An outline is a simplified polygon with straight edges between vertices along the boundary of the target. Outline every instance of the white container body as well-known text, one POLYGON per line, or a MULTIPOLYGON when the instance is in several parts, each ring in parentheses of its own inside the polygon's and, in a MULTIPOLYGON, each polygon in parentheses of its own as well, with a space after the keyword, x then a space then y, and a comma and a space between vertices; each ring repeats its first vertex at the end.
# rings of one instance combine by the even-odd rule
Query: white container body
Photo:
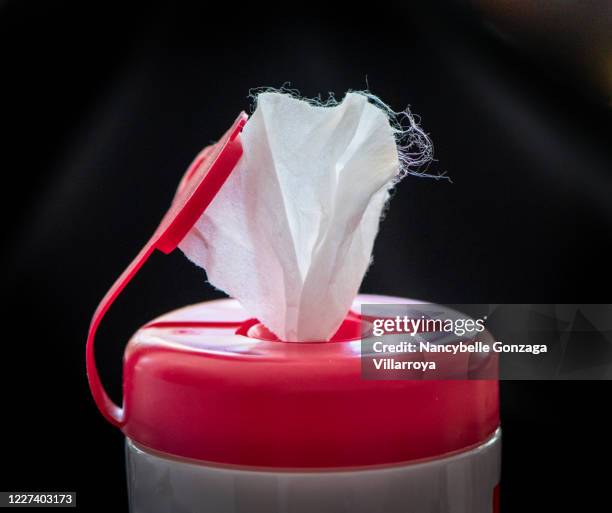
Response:
POLYGON ((491 513, 493 509, 493 493, 500 480, 501 432, 499 428, 492 437, 478 447, 446 457, 403 465, 376 467, 370 469, 319 471, 281 470, 275 471, 206 464, 159 454, 140 446, 128 439, 126 443, 128 481, 131 513, 491 513))

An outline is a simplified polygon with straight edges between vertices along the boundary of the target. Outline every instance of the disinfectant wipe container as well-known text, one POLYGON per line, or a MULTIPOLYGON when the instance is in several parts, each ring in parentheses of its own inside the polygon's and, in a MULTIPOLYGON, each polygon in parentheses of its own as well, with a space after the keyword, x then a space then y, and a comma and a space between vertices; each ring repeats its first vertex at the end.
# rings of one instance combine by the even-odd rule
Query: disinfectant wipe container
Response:
POLYGON ((243 153, 239 135, 247 118, 242 114, 218 144, 204 150, 186 173, 172 205, 155 234, 103 299, 91 323, 87 347, 87 370, 92 394, 102 414, 125 434, 130 509, 131 513, 488 513, 497 511, 500 458, 498 383, 494 380, 404 380, 390 381, 362 379, 360 351, 363 326, 360 304, 409 303, 407 299, 358 295, 331 340, 301 343, 282 341, 231 298, 194 305, 163 315, 138 330, 126 347, 123 371, 123 407, 116 406, 104 392, 94 361, 94 337, 106 310, 155 249, 169 254, 184 239, 225 182, 243 153))
MULTIPOLYGON (((230 513, 371 513, 442 512, 491 513, 499 474, 498 385, 493 381, 370 381, 361 379, 359 319, 349 315, 334 339, 324 343, 298 344, 258 338, 268 334, 252 320, 243 321, 245 313, 234 300, 222 300, 196 305, 162 316, 137 332, 128 345, 124 364, 125 418, 123 429, 127 437, 128 480, 132 513, 191 512, 230 513)), ((403 300, 373 296, 360 296, 357 300, 369 303, 403 300)))

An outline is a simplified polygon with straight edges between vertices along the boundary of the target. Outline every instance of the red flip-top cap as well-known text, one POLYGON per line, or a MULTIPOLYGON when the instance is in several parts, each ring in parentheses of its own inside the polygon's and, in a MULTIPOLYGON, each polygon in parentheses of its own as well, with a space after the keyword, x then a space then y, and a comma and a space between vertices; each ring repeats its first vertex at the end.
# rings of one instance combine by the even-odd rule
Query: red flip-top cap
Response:
POLYGON ((360 303, 406 303, 406 299, 359 295, 345 321, 331 341, 316 343, 279 342, 246 313, 236 300, 225 299, 191 306, 166 314, 138 330, 127 346, 124 361, 124 433, 138 444, 158 452, 205 462, 263 468, 349 468, 403 463, 437 457, 468 449, 486 441, 499 426, 498 385, 495 380, 434 380, 424 379, 385 381, 363 379, 361 371, 361 334, 360 303))
POLYGON ((121 426, 123 422, 123 413, 121 408, 114 404, 105 391, 101 383, 95 362, 94 347, 95 334, 102 319, 108 309, 155 249, 167 254, 174 250, 204 211, 222 186, 242 155, 242 148, 239 135, 248 118, 243 111, 230 128, 217 143, 206 148, 198 155, 186 172, 175 195, 171 206, 153 235, 136 257, 119 277, 104 297, 96 309, 89 328, 86 350, 86 358, 87 372, 90 388, 95 401, 102 414, 113 424, 121 426))
POLYGON ((216 301, 172 312, 140 329, 127 347, 124 364, 124 408, 115 405, 104 391, 95 364, 93 343, 97 327, 110 305, 154 250, 171 252, 194 224, 234 168, 242 153, 239 134, 247 118, 243 113, 219 142, 203 151, 186 172, 171 207, 154 235, 101 301, 92 321, 87 342, 87 368, 91 392, 102 414, 134 441, 159 452, 215 463, 280 468, 342 468, 406 462, 441 456, 479 444, 493 434, 499 423, 497 382, 488 380, 377 381, 361 379, 359 303, 404 302, 401 298, 360 297, 332 341, 325 343, 291 343, 278 341, 232 300, 216 301))

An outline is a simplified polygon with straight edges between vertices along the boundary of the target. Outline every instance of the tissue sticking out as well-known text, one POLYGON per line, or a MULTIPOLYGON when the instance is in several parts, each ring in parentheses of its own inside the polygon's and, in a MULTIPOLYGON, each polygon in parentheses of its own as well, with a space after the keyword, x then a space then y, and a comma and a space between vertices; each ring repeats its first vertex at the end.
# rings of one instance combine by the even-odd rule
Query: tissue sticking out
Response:
POLYGON ((405 114, 403 129, 398 118, 377 97, 357 92, 347 93, 341 102, 314 103, 282 92, 263 92, 256 97, 256 109, 242 131, 243 156, 215 198, 179 246, 189 259, 206 270, 210 283, 240 301, 244 308, 273 332, 280 340, 300 342, 329 340, 345 318, 371 260, 372 249, 383 209, 395 182, 431 159, 431 143, 409 114, 405 114))

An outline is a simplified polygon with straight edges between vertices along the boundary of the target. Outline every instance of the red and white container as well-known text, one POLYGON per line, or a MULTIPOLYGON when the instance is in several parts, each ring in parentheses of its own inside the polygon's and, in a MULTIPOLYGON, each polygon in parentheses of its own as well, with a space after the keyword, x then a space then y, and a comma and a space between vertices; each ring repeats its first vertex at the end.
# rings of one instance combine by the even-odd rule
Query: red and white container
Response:
POLYGON ((188 171, 173 206, 153 238, 107 294, 92 321, 87 348, 88 374, 93 395, 104 416, 125 433, 130 504, 131 513, 490 513, 497 510, 500 457, 498 383, 493 380, 364 380, 361 375, 359 307, 361 303, 405 303, 406 299, 359 295, 339 331, 330 342, 300 343, 279 341, 231 299, 197 304, 164 315, 139 329, 126 347, 123 376, 123 407, 115 406, 103 390, 95 365, 93 345, 96 330, 106 310, 154 249, 171 252, 208 203, 240 156, 239 131, 245 120, 242 116, 217 146, 205 151, 188 171))

